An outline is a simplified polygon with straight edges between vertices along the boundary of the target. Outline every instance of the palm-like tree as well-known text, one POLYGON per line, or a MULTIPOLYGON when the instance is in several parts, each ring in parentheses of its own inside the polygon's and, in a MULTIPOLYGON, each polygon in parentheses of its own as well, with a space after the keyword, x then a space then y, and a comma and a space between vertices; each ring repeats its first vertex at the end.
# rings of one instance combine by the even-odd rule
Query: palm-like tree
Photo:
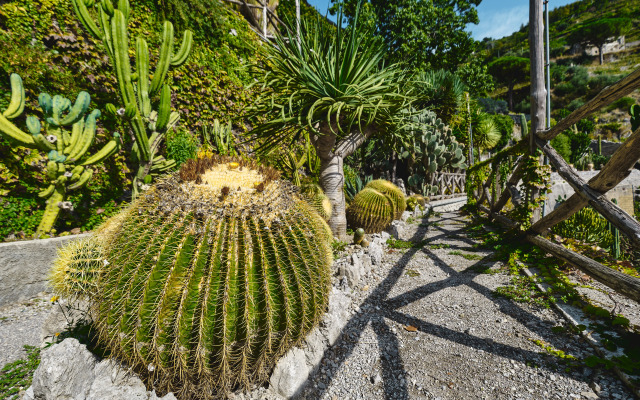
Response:
POLYGON ((268 46, 266 61, 259 68, 260 79, 266 92, 256 102, 254 113, 267 116, 267 122, 255 128, 252 133, 256 139, 261 140, 261 149, 268 149, 297 140, 305 129, 312 132, 311 141, 321 162, 319 182, 331 202, 333 211, 329 224, 335 236, 343 239, 346 235, 343 160, 352 153, 372 135, 385 132, 390 120, 406 103, 407 97, 400 93, 398 82, 403 71, 398 65, 384 65, 383 60, 385 53, 383 43, 371 33, 358 28, 357 18, 352 26, 345 30, 341 24, 342 16, 338 15, 338 29, 331 32, 317 21, 303 24, 304 29, 299 41, 294 32, 289 32, 286 37, 278 35, 274 46, 268 46))

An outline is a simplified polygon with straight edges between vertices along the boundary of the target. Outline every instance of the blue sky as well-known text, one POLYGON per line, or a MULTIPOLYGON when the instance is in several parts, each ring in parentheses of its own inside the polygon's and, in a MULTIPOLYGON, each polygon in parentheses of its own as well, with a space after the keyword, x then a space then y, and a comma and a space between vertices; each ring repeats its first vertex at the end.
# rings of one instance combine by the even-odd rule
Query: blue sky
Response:
MULTIPOLYGON (((491 37, 495 39, 506 36, 519 29, 521 25, 527 23, 528 19, 529 0, 482 0, 478 10, 480 21, 479 25, 469 25, 469 30, 472 32, 474 39, 481 40, 485 37, 491 37)), ((310 4, 314 6, 324 15, 327 9, 330 4, 330 0, 308 0, 310 4)), ((549 5, 550 9, 577 1, 575 0, 550 0, 549 5)))

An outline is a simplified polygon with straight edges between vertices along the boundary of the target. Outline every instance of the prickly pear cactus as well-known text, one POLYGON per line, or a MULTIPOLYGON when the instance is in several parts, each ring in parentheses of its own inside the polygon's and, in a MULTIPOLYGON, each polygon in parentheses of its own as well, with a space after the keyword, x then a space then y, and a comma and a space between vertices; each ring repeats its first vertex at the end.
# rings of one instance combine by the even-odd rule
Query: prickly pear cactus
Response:
POLYGON ((381 179, 373 180, 365 186, 374 189, 390 197, 393 203, 394 211, 394 219, 399 219, 406 208, 406 203, 404 195, 400 189, 394 184, 388 181, 381 179))
POLYGON ((332 212, 332 207, 329 199, 324 193, 324 192, 320 186, 313 184, 308 185, 304 185, 301 190, 307 201, 322 217, 326 222, 330 219, 332 212))
POLYGON ((41 93, 38 99, 43 116, 42 121, 32 114, 26 118, 27 133, 18 128, 11 120, 20 116, 24 110, 25 94, 22 79, 15 73, 10 76, 12 92, 10 103, 6 110, 0 114, 0 136, 4 136, 17 145, 41 151, 47 154, 48 160, 45 171, 46 182, 50 185, 39 193, 38 197, 47 199, 45 211, 36 232, 36 238, 51 231, 61 209, 72 207, 65 200, 68 192, 82 188, 89 182, 93 175, 93 170, 87 167, 100 163, 118 151, 120 147, 119 133, 114 133, 113 138, 94 154, 90 155, 88 151, 94 140, 96 131, 96 123, 101 114, 97 109, 87 114, 90 103, 90 95, 86 92, 79 92, 75 103, 59 95, 51 96, 46 93, 41 93))
POLYGON ((352 229, 362 228, 367 233, 373 233, 380 232, 388 228, 393 220, 394 214, 394 203, 391 197, 376 190, 370 187, 366 187, 356 195, 346 211, 347 222, 352 229))
POLYGON ((412 130, 413 145, 410 152, 405 152, 409 158, 410 172, 411 174, 408 179, 408 184, 412 189, 425 195, 431 194, 434 188, 426 182, 426 176, 437 172, 454 171, 466 168, 464 151, 453 135, 449 127, 444 124, 433 112, 425 111, 413 117, 413 122, 406 128, 412 130))
POLYGON ((327 306, 332 258, 330 228, 312 207, 299 197, 294 186, 279 179, 277 171, 248 161, 224 157, 215 157, 189 161, 179 171, 154 185, 121 214, 112 218, 91 239, 61 251, 51 275, 51 284, 60 294, 84 297, 93 302, 99 339, 112 355, 132 366, 157 390, 175 392, 182 399, 217 398, 233 388, 263 382, 279 357, 301 340, 319 321, 327 306))

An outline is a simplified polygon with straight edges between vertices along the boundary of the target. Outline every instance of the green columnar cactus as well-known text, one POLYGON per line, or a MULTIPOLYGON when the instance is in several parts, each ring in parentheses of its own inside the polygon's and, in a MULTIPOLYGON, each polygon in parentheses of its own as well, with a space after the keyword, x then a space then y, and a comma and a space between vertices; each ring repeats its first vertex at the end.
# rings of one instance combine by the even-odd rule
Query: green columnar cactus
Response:
POLYGON ((101 227, 92 239, 62 250, 51 274, 50 283, 60 294, 86 298, 94 304, 96 326, 101 343, 116 357, 130 365, 158 390, 175 392, 182 399, 215 399, 239 385, 246 388, 263 382, 279 357, 296 344, 319 322, 327 307, 332 259, 330 228, 289 183, 280 179, 276 171, 239 158, 214 156, 186 162, 179 172, 164 178, 143 194, 128 208, 101 227))
POLYGON ((12 94, 9 106, 0 116, 0 133, 17 145, 46 152, 48 157, 45 176, 50 185, 38 194, 40 198, 46 198, 46 208, 42 219, 36 231, 36 238, 52 230, 61 208, 72 208, 65 200, 67 192, 84 187, 92 177, 94 171, 86 167, 99 163, 119 150, 120 146, 119 133, 114 133, 113 137, 103 148, 90 157, 87 152, 94 140, 96 129, 96 120, 100 115, 100 110, 95 110, 87 114, 90 103, 90 94, 80 91, 74 104, 70 100, 58 95, 52 97, 45 93, 40 94, 39 103, 43 113, 43 123, 36 116, 28 116, 26 120, 27 134, 10 121, 21 115, 24 109, 25 95, 22 79, 16 74, 12 74, 10 78, 12 94), (71 132, 66 131, 71 126, 71 132))
POLYGON ((301 191, 307 201, 320 215, 325 221, 328 221, 332 213, 332 209, 330 201, 328 197, 324 193, 322 189, 319 185, 310 184, 302 186, 301 191))
POLYGON ((528 127, 527 120, 525 114, 520 113, 521 129, 521 137, 524 138, 528 135, 528 127))
POLYGON ((375 233, 387 229, 393 220, 394 214, 394 203, 391 197, 367 186, 355 196, 346 211, 346 215, 349 226, 353 229, 362 228, 367 233, 375 233))
POLYGON ((138 165, 136 174, 133 180, 133 198, 156 176, 167 171, 176 165, 175 160, 167 160, 156 154, 167 130, 171 129, 179 121, 179 113, 170 111, 171 91, 169 84, 164 82, 170 67, 177 67, 185 63, 191 50, 193 40, 191 31, 186 30, 179 50, 174 53, 174 37, 173 26, 169 21, 164 22, 158 62, 154 71, 150 74, 148 45, 144 37, 137 37, 135 45, 135 72, 132 71, 131 60, 129 54, 130 47, 127 29, 130 13, 130 5, 128 0, 118 0, 117 4, 113 4, 112 0, 103 0, 95 4, 98 17, 96 23, 87 8, 94 5, 92 0, 73 0, 74 8, 80 20, 90 34, 102 41, 114 68, 124 112, 122 116, 129 122, 135 143, 132 149, 134 159, 138 165), (158 97, 158 102, 152 103, 154 97, 158 97))
POLYGON ((401 190, 397 186, 390 182, 383 179, 373 180, 365 186, 374 189, 390 197, 392 200, 394 208, 394 219, 400 218, 402 214, 406 209, 406 204, 405 197, 401 190))

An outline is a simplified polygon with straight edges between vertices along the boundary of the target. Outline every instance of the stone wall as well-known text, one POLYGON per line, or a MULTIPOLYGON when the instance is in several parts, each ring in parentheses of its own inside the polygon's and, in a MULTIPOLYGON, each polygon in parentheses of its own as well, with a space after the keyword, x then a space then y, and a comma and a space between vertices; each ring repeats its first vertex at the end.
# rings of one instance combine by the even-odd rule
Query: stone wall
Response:
MULTIPOLYGON (((636 170, 632 170, 630 175, 615 188, 606 193, 606 197, 611 200, 615 198, 621 208, 631 215, 634 215, 633 202, 633 193, 634 189, 640 187, 640 171, 636 170)), ((547 194, 547 202, 545 210, 545 215, 551 212, 556 206, 557 200, 559 196, 563 198, 566 196, 567 199, 574 194, 574 189, 556 173, 552 173, 551 179, 552 185, 551 192, 547 194)), ((578 171, 579 176, 587 182, 600 172, 598 171, 578 171)))
POLYGON ((58 248, 72 240, 76 240, 85 237, 90 234, 83 234, 56 238, 0 243, 0 306, 29 299, 46 290, 46 278, 57 253, 58 248))

